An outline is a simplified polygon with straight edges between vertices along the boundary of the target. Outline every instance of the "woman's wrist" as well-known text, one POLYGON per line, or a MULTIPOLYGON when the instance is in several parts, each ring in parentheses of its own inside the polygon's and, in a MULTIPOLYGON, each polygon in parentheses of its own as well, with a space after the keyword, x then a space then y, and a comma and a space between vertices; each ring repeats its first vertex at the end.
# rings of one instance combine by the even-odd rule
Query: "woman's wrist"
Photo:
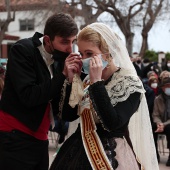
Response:
POLYGON ((92 82, 89 84, 93 84, 99 81, 102 81, 102 79, 95 79, 89 82, 92 82))
POLYGON ((102 79, 98 80, 95 81, 91 82, 90 81, 90 85, 103 83, 105 81, 102 79))

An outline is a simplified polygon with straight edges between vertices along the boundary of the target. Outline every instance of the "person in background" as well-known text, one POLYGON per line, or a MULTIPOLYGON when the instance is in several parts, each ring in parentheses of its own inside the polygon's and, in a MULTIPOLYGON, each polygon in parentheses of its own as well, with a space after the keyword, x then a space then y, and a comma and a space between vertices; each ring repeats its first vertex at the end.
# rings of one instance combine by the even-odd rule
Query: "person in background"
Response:
POLYGON ((76 24, 70 15, 62 13, 54 14, 47 19, 44 30, 44 34, 36 32, 33 37, 20 40, 14 44, 11 48, 8 60, 4 88, 1 99, 0 108, 0 170, 48 170, 49 165, 48 148, 48 138, 47 136, 51 121, 54 126, 53 114, 58 114, 58 107, 61 95, 61 91, 64 81, 66 81, 67 75, 70 70, 74 70, 74 72, 82 66, 78 55, 72 53, 73 45, 77 35, 78 29, 76 24), (66 69, 65 59, 68 58, 67 63, 70 67, 66 69), (54 67, 54 60, 57 64, 57 68, 54 67))
POLYGON ((153 64, 149 59, 145 58, 143 61, 143 64, 144 66, 142 70, 142 80, 144 81, 148 81, 147 76, 148 72, 152 70, 151 68, 153 65, 153 64))
POLYGON ((65 140, 65 136, 67 135, 69 127, 69 122, 65 121, 61 119, 56 115, 54 115, 54 121, 55 125, 53 129, 52 125, 50 126, 49 131, 56 132, 59 136, 59 138, 58 143, 60 144, 64 142, 65 140))
POLYGON ((168 59, 165 63, 165 65, 162 70, 164 70, 162 71, 166 70, 170 72, 170 59, 168 59))
MULTIPOLYGON (((165 77, 161 79, 160 88, 162 89, 162 93, 158 95, 155 99, 154 104, 153 116, 153 120, 156 126, 155 133, 164 133, 166 135, 167 143, 167 147, 169 150, 170 152, 170 77, 165 77)), ((167 162, 166 161, 166 166, 170 166, 170 153, 169 151, 169 156, 167 162)))
POLYGON ((155 72, 157 76, 158 75, 159 76, 161 72, 161 68, 159 67, 157 62, 153 62, 153 64, 152 62, 153 66, 151 66, 151 70, 155 72))
POLYGON ((1 98, 2 93, 4 86, 4 81, 1 77, 0 80, 0 100, 1 98))
POLYGON ((141 57, 137 56, 139 57, 136 57, 135 62, 139 67, 142 71, 143 67, 143 65, 141 57))
POLYGON ((170 77, 170 72, 166 70, 164 70, 164 72, 163 70, 159 76, 159 80, 161 81, 162 79, 166 77, 170 77))
POLYGON ((165 70, 166 62, 166 58, 162 58, 161 63, 161 70, 164 71, 165 70))
POLYGON ((158 75, 154 72, 156 71, 151 70, 153 71, 149 71, 147 74, 147 77, 149 80, 150 76, 154 76, 154 77, 158 78, 158 75))
POLYGON ((0 100, 1 98, 2 93, 4 86, 4 81, 6 69, 2 66, 4 65, 0 65, 0 100))
POLYGON ((167 70, 170 71, 170 60, 167 60, 167 64, 166 62, 167 66, 167 70))
POLYGON ((150 76, 148 82, 149 87, 154 91, 156 97, 158 94, 159 90, 158 86, 159 82, 157 77, 153 76, 150 76))
POLYGON ((4 81, 6 69, 5 68, 3 65, 0 65, 0 79, 1 77, 4 81))
POLYGON ((137 75, 126 48, 119 36, 110 28, 106 25, 101 23, 93 23, 81 30, 77 38, 77 43, 80 54, 82 56, 83 70, 87 75, 82 82, 78 74, 70 74, 68 78, 72 84, 71 91, 68 91, 69 84, 63 87, 63 97, 61 101, 61 114, 63 118, 70 119, 70 117, 78 114, 80 117, 80 124, 75 133, 70 136, 64 143, 60 149, 49 170, 93 170, 105 169, 109 170, 113 169, 122 170, 137 170, 142 169, 149 170, 153 169, 158 170, 158 166, 151 129, 148 110, 144 92, 145 92, 141 80, 137 75))
POLYGON ((141 57, 138 57, 134 58, 130 57, 131 60, 134 66, 138 76, 141 78, 142 76, 142 67, 143 69, 142 65, 143 66, 141 62, 141 57))

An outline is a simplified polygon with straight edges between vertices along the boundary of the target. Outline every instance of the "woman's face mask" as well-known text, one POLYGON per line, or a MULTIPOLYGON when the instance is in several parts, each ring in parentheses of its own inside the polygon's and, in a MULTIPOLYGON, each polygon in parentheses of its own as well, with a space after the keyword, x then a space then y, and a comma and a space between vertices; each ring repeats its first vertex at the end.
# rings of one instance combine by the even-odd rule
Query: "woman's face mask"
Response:
POLYGON ((170 63, 167 63, 167 67, 170 67, 170 63))
MULTIPOLYGON (((92 58, 91 56, 90 58, 82 59, 83 66, 82 66, 84 71, 82 71, 86 74, 89 74, 90 61, 92 58)), ((102 54, 98 55, 102 60, 103 66, 103 70, 108 64, 108 62, 103 59, 101 55, 102 54)))
POLYGON ((141 60, 137 60, 137 64, 140 64, 141 62, 141 60))
POLYGON ((170 87, 166 87, 168 88, 165 88, 164 93, 168 96, 170 96, 170 87))
POLYGON ((152 82, 151 87, 155 89, 156 87, 157 89, 158 84, 157 83, 153 83, 152 82))

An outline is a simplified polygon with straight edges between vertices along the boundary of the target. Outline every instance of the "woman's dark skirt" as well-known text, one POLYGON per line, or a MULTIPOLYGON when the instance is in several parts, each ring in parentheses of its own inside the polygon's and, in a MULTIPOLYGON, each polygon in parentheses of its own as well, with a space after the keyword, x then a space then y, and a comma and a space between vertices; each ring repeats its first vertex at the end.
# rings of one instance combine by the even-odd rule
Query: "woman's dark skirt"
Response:
MULTIPOLYGON (((83 144, 81 134, 80 128, 78 128, 76 132, 69 138, 67 139, 60 149, 52 164, 50 168, 50 170, 92 170, 92 168, 87 157, 83 144)), ((114 150, 116 146, 116 143, 114 139, 106 139, 102 138, 101 141, 104 147, 106 154, 109 159, 109 160, 114 168, 115 170, 118 165, 118 164, 115 158, 114 158, 116 154, 114 150)))

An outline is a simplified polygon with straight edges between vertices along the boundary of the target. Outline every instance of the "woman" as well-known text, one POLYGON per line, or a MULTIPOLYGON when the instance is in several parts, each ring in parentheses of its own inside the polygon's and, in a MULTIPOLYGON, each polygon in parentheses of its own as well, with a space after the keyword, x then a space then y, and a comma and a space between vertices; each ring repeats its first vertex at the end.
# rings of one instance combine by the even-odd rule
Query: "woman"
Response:
POLYGON ((148 82, 149 87, 154 91, 155 96, 157 96, 159 91, 158 85, 159 83, 158 78, 154 76, 150 76, 148 82))
POLYGON ((162 79, 166 77, 170 77, 170 72, 166 70, 164 71, 162 71, 159 77, 160 81, 162 81, 162 79))
POLYGON ((162 70, 164 71, 165 70, 170 71, 170 59, 167 59, 166 63, 165 61, 165 65, 162 70))
POLYGON ((106 25, 99 23, 94 23, 84 28, 79 34, 77 40, 79 51, 82 57, 83 66, 83 70, 87 75, 84 79, 82 85, 77 73, 74 77, 68 76, 69 81, 72 81, 72 87, 70 96, 68 83, 63 88, 63 96, 60 105, 62 118, 67 120, 72 116, 77 113, 80 117, 80 125, 76 131, 62 146, 58 154, 52 164, 50 170, 97 170, 101 169, 108 170, 136 170, 144 168, 145 170, 158 169, 158 167, 151 129, 145 97, 144 99, 144 90, 141 82, 137 75, 128 55, 126 48, 119 37, 106 25), (72 109, 66 104, 68 103, 71 105, 72 109), (144 112, 141 114, 142 108, 144 112))

